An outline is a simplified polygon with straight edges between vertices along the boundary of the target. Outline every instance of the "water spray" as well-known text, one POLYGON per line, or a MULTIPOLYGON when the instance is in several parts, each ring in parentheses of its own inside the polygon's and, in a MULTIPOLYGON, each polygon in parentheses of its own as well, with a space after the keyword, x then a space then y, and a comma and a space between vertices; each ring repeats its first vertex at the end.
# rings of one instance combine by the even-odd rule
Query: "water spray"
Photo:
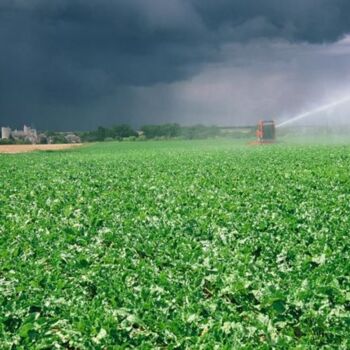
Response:
POLYGON ((256 143, 261 144, 268 143, 272 143, 276 141, 276 136, 275 129, 283 127, 292 123, 310 116, 327 110, 338 106, 345 103, 350 102, 350 96, 342 99, 319 107, 309 111, 303 113, 293 117, 279 124, 275 125, 275 122, 272 120, 269 121, 263 120, 259 122, 256 132, 257 139, 256 143))
POLYGON ((291 118, 277 125, 276 124, 276 128, 279 128, 307 117, 315 114, 321 112, 325 111, 334 107, 336 107, 347 102, 350 102, 350 97, 348 97, 340 100, 314 109, 291 118))

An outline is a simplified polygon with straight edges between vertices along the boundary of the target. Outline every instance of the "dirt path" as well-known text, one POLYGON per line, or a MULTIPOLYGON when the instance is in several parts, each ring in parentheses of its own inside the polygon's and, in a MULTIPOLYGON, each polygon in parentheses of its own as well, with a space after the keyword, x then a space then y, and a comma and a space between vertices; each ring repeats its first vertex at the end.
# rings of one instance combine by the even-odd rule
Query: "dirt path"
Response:
POLYGON ((0 145, 0 154, 3 153, 9 154, 24 153, 40 150, 41 151, 45 151, 49 150, 51 151, 68 149, 71 148, 81 146, 81 144, 49 144, 47 145, 0 145))

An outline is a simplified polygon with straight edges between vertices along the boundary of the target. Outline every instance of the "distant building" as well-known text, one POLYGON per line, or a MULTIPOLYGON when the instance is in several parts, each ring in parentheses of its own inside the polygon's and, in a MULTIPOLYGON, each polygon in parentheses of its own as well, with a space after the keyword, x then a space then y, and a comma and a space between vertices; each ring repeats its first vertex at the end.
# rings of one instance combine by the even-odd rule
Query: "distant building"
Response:
POLYGON ((70 133, 66 135, 65 138, 68 143, 77 144, 77 143, 81 143, 81 139, 78 135, 71 133, 70 133))
POLYGON ((34 129, 25 125, 23 129, 23 131, 19 130, 15 130, 11 132, 11 134, 12 138, 16 140, 20 140, 34 144, 38 142, 38 138, 37 131, 34 129))
POLYGON ((24 125, 23 130, 12 130, 8 127, 1 127, 1 140, 11 140, 17 143, 45 144, 70 143, 81 143, 81 138, 77 135, 72 132, 60 132, 42 133, 38 133, 37 130, 28 126, 24 125))
POLYGON ((8 127, 2 127, 1 130, 1 139, 4 140, 9 140, 11 136, 11 129, 8 127))
POLYGON ((16 141, 22 141, 34 144, 39 142, 38 141, 38 135, 36 129, 32 129, 32 128, 25 125, 23 129, 24 130, 17 130, 17 129, 12 131, 9 127, 2 127, 1 130, 1 138, 4 140, 14 139, 16 141))

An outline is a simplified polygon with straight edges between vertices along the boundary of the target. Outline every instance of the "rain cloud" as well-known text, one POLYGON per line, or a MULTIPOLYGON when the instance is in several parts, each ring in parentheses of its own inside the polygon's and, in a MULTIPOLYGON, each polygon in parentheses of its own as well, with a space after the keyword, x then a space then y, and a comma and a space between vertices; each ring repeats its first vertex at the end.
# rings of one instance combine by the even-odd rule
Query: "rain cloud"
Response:
POLYGON ((350 3, 345 0, 216 0, 28 0, 3 0, 0 4, 0 123, 16 126, 29 121, 39 128, 74 129, 86 129, 102 124, 129 122, 135 125, 151 122, 177 121, 182 123, 249 124, 264 115, 289 115, 317 102, 339 96, 349 91, 346 82, 350 76, 350 44, 347 35, 350 31, 350 3))

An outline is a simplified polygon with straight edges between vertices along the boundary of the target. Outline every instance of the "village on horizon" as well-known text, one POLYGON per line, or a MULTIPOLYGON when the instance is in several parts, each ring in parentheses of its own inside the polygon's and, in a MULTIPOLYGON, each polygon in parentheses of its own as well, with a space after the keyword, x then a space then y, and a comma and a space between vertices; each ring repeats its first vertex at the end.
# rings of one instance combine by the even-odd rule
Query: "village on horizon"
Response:
MULTIPOLYGON (((24 125, 23 130, 19 130, 17 129, 13 130, 9 127, 1 127, 1 142, 9 142, 13 141, 17 143, 40 144, 51 144, 56 143, 57 136, 51 134, 51 133, 39 132, 34 128, 24 125)), ((81 141, 80 137, 74 133, 70 132, 65 133, 61 133, 61 142, 66 143, 80 143, 81 141)))

